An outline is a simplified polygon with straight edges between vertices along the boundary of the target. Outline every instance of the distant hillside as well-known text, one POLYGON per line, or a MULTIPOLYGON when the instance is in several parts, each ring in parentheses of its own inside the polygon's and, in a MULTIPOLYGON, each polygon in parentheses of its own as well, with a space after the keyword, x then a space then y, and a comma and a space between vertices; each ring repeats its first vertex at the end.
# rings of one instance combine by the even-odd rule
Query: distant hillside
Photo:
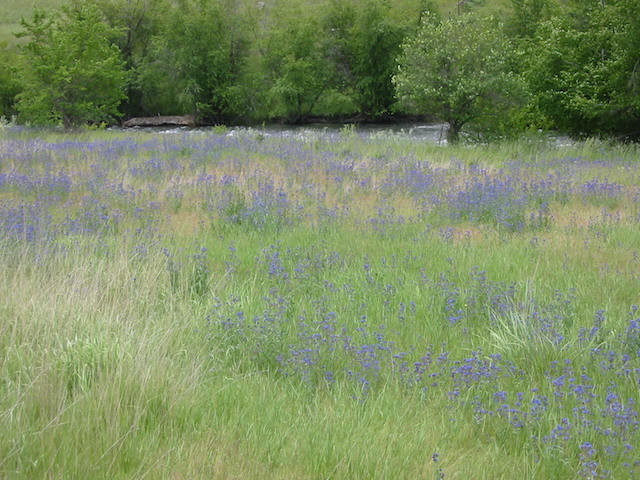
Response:
MULTIPOLYGON (((64 4, 67 0, 0 0, 0 43, 4 41, 10 44, 15 42, 14 33, 20 30, 20 21, 22 17, 29 18, 35 6, 45 9, 50 9, 57 8, 64 4)), ((455 13, 461 8, 467 7, 476 8, 485 13, 499 16, 504 15, 509 8, 510 0, 434 0, 433 4, 437 6, 440 11, 445 14, 450 13, 455 13)))
POLYGON ((0 42, 6 41, 9 43, 15 43, 14 33, 19 31, 21 17, 29 18, 35 6, 46 9, 58 7, 64 3, 64 0, 0 0, 0 42))

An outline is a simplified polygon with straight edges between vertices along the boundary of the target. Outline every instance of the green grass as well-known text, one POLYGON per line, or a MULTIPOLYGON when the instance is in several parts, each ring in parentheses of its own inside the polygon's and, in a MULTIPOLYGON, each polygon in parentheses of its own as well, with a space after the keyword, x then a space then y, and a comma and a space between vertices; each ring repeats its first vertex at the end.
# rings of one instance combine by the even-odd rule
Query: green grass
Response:
POLYGON ((584 441, 596 445, 598 472, 611 478, 634 478, 623 463, 637 458, 637 452, 625 453, 623 444, 639 439, 633 425, 627 434, 616 428, 608 393, 615 392, 632 411, 638 407, 636 340, 627 336, 631 306, 638 303, 639 249, 637 191, 638 147, 580 144, 562 149, 520 142, 493 146, 442 148, 394 136, 368 141, 346 135, 338 140, 295 141, 244 134, 236 142, 224 132, 169 136, 104 132, 66 134, 26 131, 0 132, 0 292, 4 292, 0 311, 0 478, 317 479, 389 478, 428 479, 596 478, 584 472, 584 441), (509 232, 496 223, 449 217, 445 198, 438 209, 426 208, 408 187, 388 183, 417 161, 428 162, 438 179, 429 195, 462 187, 482 171, 493 178, 525 171, 520 180, 557 175, 577 188, 596 177, 627 187, 614 206, 590 203, 592 198, 568 191, 566 200, 552 200, 548 225, 509 232), (28 240, 11 233, 15 205, 51 214, 49 236, 28 240), (269 180, 286 191, 292 206, 259 214, 252 210, 252 200, 269 180), (510 363, 494 363, 506 373, 467 382, 454 363, 490 366, 497 353, 510 363), (528 413, 539 394, 547 398, 550 406, 537 418, 532 412, 521 427, 501 403, 515 408, 519 392, 528 413), (593 400, 587 405, 571 390, 552 383, 570 369, 575 383, 592 385, 593 400), (404 359, 410 373, 429 351, 435 376, 410 382, 401 372, 404 359), (629 372, 602 369, 607 357, 591 353, 598 346, 628 357, 629 372), (230 211, 209 206, 226 198, 223 175, 233 176, 237 204, 230 211), (363 366, 358 350, 374 344, 381 369, 363 366), (565 417, 574 424, 570 439, 547 440, 565 417), (606 436, 579 423, 581 418, 610 426, 621 438, 606 436), (580 342, 581 329, 591 329, 601 308, 605 316, 598 333, 580 342), (552 330, 541 329, 534 319, 537 314, 558 320, 552 330), (318 348, 311 367, 304 362, 304 346, 318 348), (347 214, 328 216, 321 208, 351 209, 347 214), (63 230, 72 219, 86 230, 63 230), (587 406, 598 414, 576 414, 587 406), (377 208, 387 208, 382 224, 377 208))

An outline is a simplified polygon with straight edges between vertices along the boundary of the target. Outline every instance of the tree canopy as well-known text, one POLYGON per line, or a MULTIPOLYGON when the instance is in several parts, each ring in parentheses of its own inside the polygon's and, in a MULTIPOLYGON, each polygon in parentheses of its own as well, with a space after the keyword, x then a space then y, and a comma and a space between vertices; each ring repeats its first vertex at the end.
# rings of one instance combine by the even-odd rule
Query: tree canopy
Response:
POLYGON ((120 51, 110 40, 115 33, 103 20, 101 13, 96 7, 89 4, 65 7, 59 14, 50 17, 40 11, 35 12, 32 21, 22 21, 23 31, 21 35, 28 37, 28 43, 24 46, 25 66, 21 72, 22 91, 17 95, 17 109, 22 120, 37 125, 62 123, 66 127, 90 123, 110 122, 120 114, 118 108, 125 96, 125 88, 127 77, 120 51))
POLYGON ((538 111, 549 119, 555 127, 574 134, 587 134, 596 132, 640 137, 640 15, 640 0, 623 0, 604 2, 590 0, 580 4, 567 15, 556 16, 540 24, 528 56, 528 67, 526 74, 534 94, 533 101, 538 111))
POLYGON ((394 78, 399 97, 408 107, 419 113, 430 113, 448 124, 448 141, 454 142, 458 141, 460 130, 467 124, 479 121, 484 117, 504 115, 506 110, 518 104, 522 97, 522 83, 511 67, 509 43, 497 25, 489 19, 481 19, 469 13, 441 20, 435 14, 426 14, 423 18, 417 33, 405 42, 399 61, 398 72, 394 78))

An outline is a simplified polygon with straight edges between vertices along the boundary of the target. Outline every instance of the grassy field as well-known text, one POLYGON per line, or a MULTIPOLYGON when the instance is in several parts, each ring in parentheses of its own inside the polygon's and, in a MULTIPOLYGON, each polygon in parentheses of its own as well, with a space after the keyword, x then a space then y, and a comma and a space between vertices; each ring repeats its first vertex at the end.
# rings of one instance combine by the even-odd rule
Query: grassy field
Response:
POLYGON ((638 412, 640 369, 640 168, 638 148, 589 142, 556 148, 538 140, 483 147, 440 147, 397 135, 364 136, 353 130, 296 137, 220 129, 176 134, 97 132, 66 134, 5 128, 0 134, 0 427, 0 478, 319 479, 509 479, 638 478, 640 471, 638 412))

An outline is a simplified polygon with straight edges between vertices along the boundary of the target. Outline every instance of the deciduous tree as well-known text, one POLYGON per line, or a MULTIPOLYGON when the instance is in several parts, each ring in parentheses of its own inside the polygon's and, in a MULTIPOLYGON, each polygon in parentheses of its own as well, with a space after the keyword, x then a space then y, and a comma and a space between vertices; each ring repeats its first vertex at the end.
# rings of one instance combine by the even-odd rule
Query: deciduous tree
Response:
POLYGON ((238 27, 241 17, 234 9, 234 0, 184 0, 172 8, 160 32, 154 36, 150 50, 140 68, 140 75, 146 108, 152 113, 174 114, 183 113, 197 113, 202 119, 214 122, 227 120, 234 115, 234 89, 244 65, 246 44, 243 31, 238 27))
POLYGON ((498 25, 488 20, 483 20, 468 14, 440 20, 428 12, 423 18, 417 33, 405 42, 399 60, 399 69, 394 79, 399 99, 418 113, 434 116, 448 124, 448 141, 454 143, 458 141, 461 130, 465 125, 472 123, 479 125, 488 117, 497 118, 506 115, 508 110, 522 103, 523 89, 521 80, 511 70, 509 44, 498 25))
POLYGON ((335 85, 335 71, 327 50, 330 41, 323 35, 317 34, 322 30, 320 25, 314 18, 288 19, 286 23, 273 31, 269 39, 265 57, 265 67, 271 81, 270 96, 273 114, 293 123, 299 122, 313 113, 322 97, 335 85))
POLYGON ((27 61, 21 72, 22 91, 18 96, 17 108, 22 119, 35 125, 62 124, 66 127, 114 121, 119 116, 118 107, 124 98, 127 78, 119 49, 111 41, 115 33, 104 21, 98 9, 90 4, 78 4, 63 8, 59 14, 50 16, 41 11, 36 11, 31 21, 22 21, 23 32, 19 35, 29 38, 23 50, 27 61))
POLYGON ((529 55, 529 67, 526 75, 534 95, 535 107, 552 122, 555 127, 576 135, 591 134, 605 134, 632 137, 640 137, 640 49, 640 0, 589 0, 576 4, 561 16, 557 16, 541 24, 529 55))

